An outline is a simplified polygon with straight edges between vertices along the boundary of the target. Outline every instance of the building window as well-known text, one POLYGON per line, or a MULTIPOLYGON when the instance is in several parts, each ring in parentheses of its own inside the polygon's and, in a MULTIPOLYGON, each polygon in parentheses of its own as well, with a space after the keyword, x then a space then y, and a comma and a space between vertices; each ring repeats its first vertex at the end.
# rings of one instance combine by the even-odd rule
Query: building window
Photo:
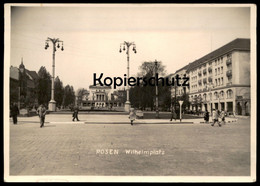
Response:
POLYGON ((220 73, 220 68, 218 68, 218 76, 220 73))
POLYGON ((215 67, 217 64, 217 60, 215 60, 215 67))
POLYGON ((223 65, 221 68, 221 74, 223 74, 223 65))
POLYGON ((230 88, 227 92, 227 99, 229 99, 233 97, 233 92, 230 88))
POLYGON ((224 99, 224 92, 222 90, 220 93, 220 99, 224 99))
POLYGON ((217 86, 217 79, 215 79, 215 86, 217 86))
POLYGON ((220 87, 220 78, 218 78, 218 84, 220 87))
POLYGON ((223 81, 224 81, 222 76, 221 78, 221 85, 225 84, 224 83, 223 81))
POLYGON ((215 69, 215 77, 217 74, 217 69, 215 69))
POLYGON ((218 98, 218 93, 216 91, 214 94, 214 99, 217 100, 218 98))

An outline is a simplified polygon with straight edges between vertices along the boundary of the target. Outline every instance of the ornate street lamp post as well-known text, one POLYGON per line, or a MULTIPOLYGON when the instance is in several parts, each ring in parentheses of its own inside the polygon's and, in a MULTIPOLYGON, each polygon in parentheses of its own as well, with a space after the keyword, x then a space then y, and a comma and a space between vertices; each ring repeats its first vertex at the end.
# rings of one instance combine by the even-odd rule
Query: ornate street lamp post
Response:
POLYGON ((62 52, 64 50, 63 45, 63 41, 62 41, 57 38, 50 38, 48 37, 45 43, 45 50, 46 48, 46 51, 49 46, 49 42, 51 42, 53 45, 53 58, 52 71, 53 69, 52 74, 52 83, 51 96, 51 100, 49 102, 49 110, 52 111, 56 111, 56 103, 54 99, 54 86, 55 70, 55 53, 57 49, 55 48, 60 48, 60 44, 62 45, 61 48, 62 52))
MULTIPOLYGON (((137 53, 136 48, 136 46, 134 42, 129 42, 123 41, 125 42, 120 44, 120 48, 119 52, 121 53, 122 52, 122 48, 123 46, 123 51, 127 50, 126 51, 127 57, 127 80, 128 82, 129 76, 129 50, 130 46, 133 46, 133 49, 134 53, 137 53)), ((127 99, 125 105, 125 111, 128 112, 130 111, 130 107, 129 94, 129 86, 127 82, 127 99)))
POLYGON ((180 123, 182 119, 182 107, 183 101, 181 100, 179 101, 180 107, 180 123))
MULTIPOLYGON (((159 108, 157 107, 159 107, 158 92, 158 82, 155 82, 156 86, 155 89, 156 87, 156 117, 158 120, 159 116, 159 108)), ((155 62, 155 77, 158 72, 158 63, 156 59, 155 62)))

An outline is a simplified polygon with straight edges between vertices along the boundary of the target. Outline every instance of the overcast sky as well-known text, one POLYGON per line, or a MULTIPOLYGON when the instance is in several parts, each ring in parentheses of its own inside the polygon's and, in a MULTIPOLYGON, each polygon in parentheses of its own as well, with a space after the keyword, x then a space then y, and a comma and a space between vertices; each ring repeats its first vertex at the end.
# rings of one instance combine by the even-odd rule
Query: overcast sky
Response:
POLYGON ((18 67, 22 57, 26 69, 38 71, 41 66, 45 66, 50 73, 52 73, 52 45, 46 50, 44 49, 46 37, 58 38, 64 42, 64 52, 58 49, 56 53, 56 61, 55 76, 59 76, 63 82, 64 86, 68 84, 73 86, 76 91, 79 88, 88 88, 93 82, 93 73, 104 73, 104 76, 119 76, 123 77, 127 70, 127 57, 125 53, 119 53, 119 44, 125 41, 135 42, 137 53, 130 51, 130 76, 135 76, 139 70, 138 67, 145 61, 152 61, 156 60, 161 61, 166 66, 167 74, 173 73, 180 68, 237 38, 250 38, 250 7, 176 7, 172 5, 123 5, 119 6, 111 4, 106 6, 96 5, 81 7, 47 7, 43 6, 33 7, 11 7, 11 57, 10 65, 18 67))

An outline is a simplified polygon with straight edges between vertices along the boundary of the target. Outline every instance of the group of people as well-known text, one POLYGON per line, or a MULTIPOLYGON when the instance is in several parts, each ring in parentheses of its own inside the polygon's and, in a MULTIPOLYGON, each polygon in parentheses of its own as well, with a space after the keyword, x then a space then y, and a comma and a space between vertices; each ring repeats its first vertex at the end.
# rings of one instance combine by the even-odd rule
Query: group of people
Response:
MULTIPOLYGON (((220 127, 222 125, 220 124, 225 124, 225 118, 227 115, 225 111, 223 109, 220 113, 220 111, 216 109, 213 109, 212 114, 212 118, 213 124, 212 122, 211 126, 214 126, 216 122, 220 127)), ((42 128, 44 126, 45 118, 47 111, 46 107, 42 104, 40 104, 40 105, 36 111, 40 119, 40 128, 42 128)), ((16 103, 14 103, 11 108, 11 116, 13 119, 13 123, 16 124, 17 124, 17 117, 19 114, 19 110, 16 103)), ((130 108, 129 117, 131 126, 133 123, 137 116, 136 117, 136 112, 134 108, 130 108)), ((78 117, 78 114, 79 110, 77 106, 75 108, 74 106, 72 117, 73 117, 72 121, 76 121, 74 120, 80 121, 78 117)), ((209 123, 209 113, 206 109, 204 116, 204 119, 206 123, 209 123)), ((176 114, 173 108, 171 110, 171 117, 170 121, 172 121, 173 118, 176 118, 176 114)))
MULTIPOLYGON (((220 111, 216 109, 213 109, 212 114, 212 120, 213 124, 212 122, 211 126, 214 126, 216 122, 221 128, 222 124, 225 124, 225 118, 227 115, 227 114, 224 110, 220 111)), ((209 113, 206 109, 206 111, 204 115, 204 119, 206 123, 209 123, 209 113)))
MULTIPOLYGON (((40 127, 41 129, 44 125, 45 120, 45 116, 47 112, 47 110, 43 104, 40 104, 40 105, 36 111, 36 112, 38 115, 40 119, 40 127)), ((10 112, 10 116, 11 116, 13 120, 13 124, 17 124, 17 116, 18 116, 20 112, 18 107, 16 103, 12 103, 14 104, 11 107, 10 112)))

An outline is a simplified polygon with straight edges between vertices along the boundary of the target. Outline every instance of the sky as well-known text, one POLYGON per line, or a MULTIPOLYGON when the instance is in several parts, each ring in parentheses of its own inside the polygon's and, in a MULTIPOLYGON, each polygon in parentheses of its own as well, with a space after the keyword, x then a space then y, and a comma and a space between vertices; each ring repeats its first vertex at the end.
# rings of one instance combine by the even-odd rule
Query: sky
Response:
POLYGON ((250 7, 219 7, 215 5, 202 7, 189 5, 185 6, 149 4, 122 5, 96 5, 98 4, 87 5, 45 6, 44 4, 40 6, 11 6, 11 26, 10 35, 11 49, 10 65, 19 67, 22 58, 26 69, 33 70, 37 72, 41 66, 45 66, 49 73, 52 74, 52 45, 45 51, 45 41, 48 37, 53 38, 58 38, 64 42, 64 51, 58 49, 55 54, 55 77, 58 75, 64 86, 69 85, 73 86, 75 91, 81 88, 88 89, 93 83, 93 73, 99 74, 104 73, 104 77, 123 77, 127 72, 127 55, 124 53, 119 53, 120 44, 126 41, 135 43, 137 52, 136 55, 131 49, 130 56, 130 76, 135 76, 139 71, 139 66, 146 61, 161 61, 166 68, 166 74, 170 74, 201 57, 237 38, 250 38, 250 7))

